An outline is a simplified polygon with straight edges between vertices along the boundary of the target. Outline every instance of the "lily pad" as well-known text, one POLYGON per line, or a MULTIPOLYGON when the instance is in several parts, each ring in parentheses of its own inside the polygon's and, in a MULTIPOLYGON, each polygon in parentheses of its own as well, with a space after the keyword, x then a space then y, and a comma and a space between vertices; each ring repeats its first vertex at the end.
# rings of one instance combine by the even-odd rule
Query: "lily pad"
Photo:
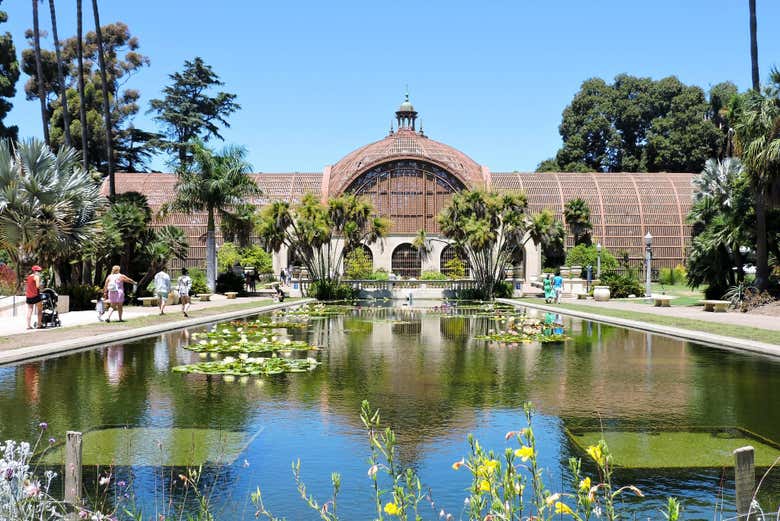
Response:
MULTIPOLYGON (((218 464, 232 464, 244 450, 253 438, 242 432, 200 428, 136 428, 112 427, 84 432, 82 440, 82 463, 86 466, 106 466, 110 465, 125 466, 197 466, 209 463, 218 464)), ((50 448, 39 457, 39 463, 47 465, 64 465, 64 442, 50 448)))
POLYGON ((214 375, 223 375, 232 377, 239 376, 264 376, 288 373, 299 373, 314 370, 320 363, 312 358, 298 359, 276 358, 239 358, 227 357, 222 360, 173 367, 174 372, 214 375))

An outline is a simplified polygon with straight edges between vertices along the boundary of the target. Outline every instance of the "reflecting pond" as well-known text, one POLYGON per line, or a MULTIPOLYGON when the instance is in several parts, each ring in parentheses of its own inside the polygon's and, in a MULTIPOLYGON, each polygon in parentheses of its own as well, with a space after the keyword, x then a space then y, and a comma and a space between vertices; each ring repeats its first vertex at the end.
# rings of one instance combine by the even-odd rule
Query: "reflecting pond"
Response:
MULTIPOLYGON (((494 315, 471 309, 436 311, 405 307, 361 308, 310 319, 307 327, 276 332, 323 348, 311 355, 322 363, 313 372, 231 380, 220 376, 174 373, 172 367, 202 361, 201 355, 184 348, 202 328, 177 331, 150 338, 13 366, 0 367, 0 439, 31 439, 40 421, 48 421, 50 434, 61 440, 66 430, 90 431, 105 426, 143 427, 154 433, 202 431, 242 434, 234 441, 229 464, 204 468, 205 480, 218 483, 213 497, 223 519, 255 519, 247 497, 259 485, 270 510, 289 519, 319 519, 298 497, 290 463, 298 459, 308 492, 326 500, 330 492, 330 472, 340 471, 343 482, 339 508, 346 519, 365 519, 373 496, 366 473, 367 440, 358 415, 362 399, 381 410, 383 422, 396 430, 401 461, 417 469, 437 504, 428 517, 435 520, 440 506, 458 515, 469 483, 467 473, 452 471, 451 464, 467 453, 467 435, 472 432, 484 446, 503 451, 505 432, 524 426, 522 403, 530 400, 537 410, 534 427, 548 487, 559 490, 567 475, 567 458, 582 455, 570 431, 644 434, 676 429, 735 428, 770 441, 780 441, 780 361, 560 316, 569 339, 562 343, 503 345, 473 338, 497 326, 494 315)), ((619 469, 617 481, 637 484, 649 498, 628 506, 646 517, 660 517, 657 510, 670 494, 683 498, 686 519, 712 519, 720 496, 724 495, 729 511, 733 502, 733 471, 706 467, 672 468, 664 462, 701 448, 696 436, 685 436, 648 458, 645 452, 654 446, 641 436, 622 440, 639 462, 658 462, 653 468, 619 469)), ((171 474, 164 469, 140 466, 116 470, 133 476, 136 493, 150 497, 157 483, 171 474)), ((761 502, 777 511, 780 495, 780 480, 775 472, 762 487, 761 502)), ((163 445, 167 442, 156 434, 134 437, 136 444, 163 445)))

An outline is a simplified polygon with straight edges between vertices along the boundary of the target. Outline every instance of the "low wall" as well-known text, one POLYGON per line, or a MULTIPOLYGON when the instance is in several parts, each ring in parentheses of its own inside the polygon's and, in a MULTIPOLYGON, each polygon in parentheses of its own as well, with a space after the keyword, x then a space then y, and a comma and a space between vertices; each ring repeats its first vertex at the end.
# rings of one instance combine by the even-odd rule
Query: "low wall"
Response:
MULTIPOLYGON (((421 300, 436 300, 456 298, 459 291, 466 289, 477 289, 477 282, 471 279, 423 280, 367 280, 343 280, 342 282, 358 290, 358 296, 362 299, 381 299, 408 300, 409 298, 421 300)), ((513 296, 519 297, 524 296, 523 279, 510 279, 513 286, 513 296)), ((311 282, 307 280, 300 281, 295 280, 290 291, 290 296, 298 296, 297 292, 306 287, 311 282)))

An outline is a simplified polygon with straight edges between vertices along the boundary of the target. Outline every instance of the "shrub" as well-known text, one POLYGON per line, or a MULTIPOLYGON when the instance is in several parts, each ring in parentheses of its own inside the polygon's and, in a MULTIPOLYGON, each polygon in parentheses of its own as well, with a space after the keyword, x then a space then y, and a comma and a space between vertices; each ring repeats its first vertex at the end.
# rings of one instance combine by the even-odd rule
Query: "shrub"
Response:
MULTIPOLYGON (((475 300, 479 301, 483 300, 487 300, 487 296, 483 288, 466 288, 457 291, 456 299, 465 300, 475 300)), ((495 283, 493 291, 493 298, 510 298, 513 293, 513 286, 511 282, 507 281, 503 281, 495 283)))
POLYGON ((219 248, 217 252, 217 266, 218 272, 229 272, 236 263, 241 264, 241 254, 238 247, 233 242, 224 242, 219 248))
POLYGON ((266 251, 259 245, 251 245, 240 250, 241 254, 240 263, 244 266, 253 266, 258 274, 273 274, 273 260, 271 254, 266 251))
POLYGON ((445 274, 450 278, 456 279, 460 279, 465 278, 466 274, 465 264, 460 258, 456 256, 446 262, 444 266, 445 274))
POLYGON ((13 295, 16 291, 16 275, 13 269, 5 263, 0 266, 0 295, 13 295))
POLYGON ((644 289, 638 280, 630 274, 619 274, 615 272, 602 273, 601 284, 610 287, 610 296, 613 298, 625 298, 632 294, 638 296, 644 294, 644 289))
POLYGON ((332 279, 325 279, 312 282, 308 289, 308 295, 322 301, 350 300, 354 300, 357 296, 358 291, 348 285, 332 279))
POLYGON ((389 280, 389 273, 383 269, 379 268, 371 274, 370 274, 368 278, 372 280, 389 280))
MULTIPOLYGON (((566 266, 580 266, 584 269, 587 265, 591 265, 595 273, 598 261, 598 253, 595 246, 588 246, 581 244, 570 249, 566 256, 566 266)), ((616 270, 619 266, 617 260, 606 248, 602 248, 601 255, 601 269, 602 273, 616 270)))
POLYGON ((245 285, 245 278, 242 276, 229 270, 228 272, 222 273, 217 277, 216 284, 216 293, 236 292, 241 296, 246 296, 245 285))
POLYGON ((421 273, 420 280, 427 280, 431 281, 436 280, 446 280, 449 278, 444 274, 437 271, 430 270, 426 270, 421 273))
POLYGON ((75 285, 64 285, 55 289, 59 295, 69 295, 69 311, 76 311, 90 310, 95 308, 95 304, 90 301, 97 298, 103 290, 100 287, 87 284, 77 284, 75 285))
POLYGON ((345 277, 352 279, 369 279, 372 273, 373 261, 362 247, 357 247, 347 254, 344 261, 345 267, 345 277))
POLYGON ((661 268, 659 275, 659 281, 661 284, 668 285, 685 284, 687 273, 683 265, 678 265, 673 268, 661 268))
POLYGON ((206 274, 202 269, 198 268, 189 268, 189 274, 192 280, 191 293, 195 295, 209 292, 206 280, 206 274))

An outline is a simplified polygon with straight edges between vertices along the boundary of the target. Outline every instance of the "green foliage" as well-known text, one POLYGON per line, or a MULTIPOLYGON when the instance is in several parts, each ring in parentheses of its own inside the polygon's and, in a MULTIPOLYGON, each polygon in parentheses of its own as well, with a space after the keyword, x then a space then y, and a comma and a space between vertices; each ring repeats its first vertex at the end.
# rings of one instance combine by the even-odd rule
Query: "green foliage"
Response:
POLYGON ((224 242, 217 251, 217 266, 219 273, 229 272, 235 264, 241 264, 241 254, 238 247, 233 242, 224 242))
MULTIPOLYGON (((149 58, 137 52, 140 46, 138 38, 132 35, 127 25, 121 22, 101 26, 103 40, 111 118, 113 149, 117 169, 133 172, 143 171, 156 149, 155 142, 158 135, 134 128, 133 121, 139 110, 140 91, 133 89, 120 89, 132 76, 150 63, 149 58)), ((87 156, 89 165, 101 172, 107 172, 107 152, 105 138, 105 122, 103 115, 101 80, 98 65, 98 47, 96 31, 88 31, 85 36, 83 45, 85 86, 84 92, 87 128, 87 156)), ((22 70, 30 77, 24 89, 28 100, 37 99, 39 84, 43 85, 51 129, 51 142, 53 146, 61 146, 64 142, 63 108, 59 97, 60 83, 57 77, 56 57, 54 52, 41 49, 43 81, 39 81, 36 69, 33 48, 27 48, 22 51, 22 70)), ((61 55, 65 74, 66 95, 73 146, 81 151, 82 131, 80 119, 81 100, 78 93, 77 40, 75 36, 62 41, 61 55)))
POLYGON ((192 159, 191 147, 193 140, 200 139, 207 141, 213 138, 222 139, 219 126, 229 127, 227 117, 240 108, 235 94, 220 91, 210 95, 211 90, 224 84, 210 66, 198 56, 192 60, 185 60, 183 71, 170 74, 172 84, 163 88, 163 98, 150 100, 151 111, 156 113, 155 119, 163 125, 167 140, 162 141, 163 146, 177 155, 181 167, 192 159))
POLYGON ((381 268, 380 268, 371 273, 368 278, 372 280, 389 280, 389 273, 383 269, 381 268))
POLYGON ((580 198, 576 198, 566 202, 564 209, 564 218, 574 238, 575 245, 584 245, 589 246, 591 243, 591 235, 592 225, 590 221, 590 209, 586 201, 580 198))
POLYGON ((460 279, 465 278, 466 274, 466 266, 464 262, 457 256, 456 256, 445 262, 444 268, 444 272, 448 278, 456 279, 460 279))
POLYGON ((494 298, 511 298, 513 293, 513 286, 511 282, 507 281, 496 282, 490 295, 481 288, 465 288, 457 291, 457 299, 472 301, 482 301, 491 300, 494 298))
POLYGON ((337 280, 331 279, 319 279, 312 282, 308 289, 308 296, 313 297, 321 301, 335 301, 352 300, 357 299, 358 291, 346 284, 344 284, 337 280))
POLYGON ((350 279, 366 279, 371 278, 373 266, 372 260, 363 247, 357 247, 352 250, 346 255, 344 260, 345 270, 345 276, 350 279))
POLYGON ((22 276, 23 267, 36 263, 53 265, 61 273, 69 267, 72 260, 80 257, 82 250, 91 245, 96 236, 98 212, 106 201, 100 196, 99 187, 88 174, 81 169, 76 151, 62 147, 55 155, 43 142, 32 140, 14 144, 6 140, 0 143, 0 246, 17 268, 17 276, 22 276))
MULTIPOLYGON (((8 31, 0 35, 0 139, 7 139, 16 140, 18 135, 18 128, 16 125, 10 126, 5 126, 5 118, 12 108, 10 100, 16 95, 16 84, 19 78, 20 72, 16 51, 11 34, 8 31)), ((7 12, 0 10, 0 23, 7 23, 7 12)))
POLYGON ((496 284, 504 281, 506 268, 512 264, 521 256, 523 247, 530 239, 539 245, 549 234, 553 220, 544 212, 536 216, 530 216, 526 213, 527 201, 524 194, 500 194, 478 190, 467 190, 455 194, 450 203, 437 217, 443 236, 454 241, 459 251, 466 256, 473 277, 480 286, 481 296, 491 300, 496 284))
POLYGON ((240 261, 243 266, 253 266, 258 274, 269 274, 273 273, 273 259, 271 254, 265 250, 260 245, 254 244, 240 250, 241 256, 240 261))
POLYGON ((189 268, 189 273, 191 280, 192 278, 191 294, 196 295, 200 294, 209 293, 206 281, 206 276, 205 272, 201 269, 197 268, 189 268))
POLYGON ((432 270, 426 270, 421 273, 419 280, 426 280, 430 281, 439 280, 447 280, 448 276, 438 271, 432 270))
POLYGON ((659 281, 665 285, 677 285, 686 281, 687 273, 684 266, 678 265, 673 268, 661 268, 659 275, 659 281))
POLYGON ((565 244, 566 232, 562 222, 554 219, 550 226, 550 230, 541 245, 542 249, 542 262, 544 267, 548 269, 552 268, 556 268, 562 265, 565 261, 566 254, 565 249, 565 244))
POLYGON ((610 287, 610 298, 625 298, 631 295, 639 296, 644 295, 644 289, 640 282, 631 274, 621 274, 614 272, 602 273, 600 284, 610 287))
POLYGON ((376 211, 369 201, 349 193, 322 203, 315 194, 307 193, 298 205, 292 206, 288 201, 274 201, 263 209, 257 229, 258 234, 264 246, 277 252, 284 246, 304 265, 312 279, 327 281, 326 286, 338 281, 346 254, 363 245, 369 245, 387 234, 389 227, 388 220, 376 216, 376 211), (335 241, 337 237, 343 240, 343 247, 337 247, 335 241))
MULTIPOLYGON (((594 274, 597 267, 598 253, 596 247, 591 245, 589 246, 582 244, 572 248, 567 252, 566 261, 566 266, 581 266, 583 269, 590 264, 593 268, 594 274)), ((602 273, 616 270, 619 266, 617 259, 605 248, 602 248, 601 255, 601 267, 602 273)))
POLYGON ((246 296, 245 285, 245 278, 241 275, 237 274, 232 271, 229 271, 222 273, 217 277, 216 284, 216 293, 237 292, 241 296, 246 296))
POLYGON ((95 304, 90 301, 97 298, 102 292, 102 287, 86 284, 76 284, 72 285, 65 285, 55 289, 59 295, 69 295, 69 311, 79 311, 95 309, 95 304))
POLYGON ((720 150, 725 137, 711 118, 701 116, 713 112, 700 87, 685 85, 675 77, 668 77, 657 81, 621 74, 610 84, 599 78, 592 78, 583 82, 579 91, 564 111, 559 129, 564 145, 557 153, 554 163, 549 159, 539 166, 546 171, 590 171, 625 172, 648 171, 696 172, 701 169, 706 159, 714 155, 720 150))

